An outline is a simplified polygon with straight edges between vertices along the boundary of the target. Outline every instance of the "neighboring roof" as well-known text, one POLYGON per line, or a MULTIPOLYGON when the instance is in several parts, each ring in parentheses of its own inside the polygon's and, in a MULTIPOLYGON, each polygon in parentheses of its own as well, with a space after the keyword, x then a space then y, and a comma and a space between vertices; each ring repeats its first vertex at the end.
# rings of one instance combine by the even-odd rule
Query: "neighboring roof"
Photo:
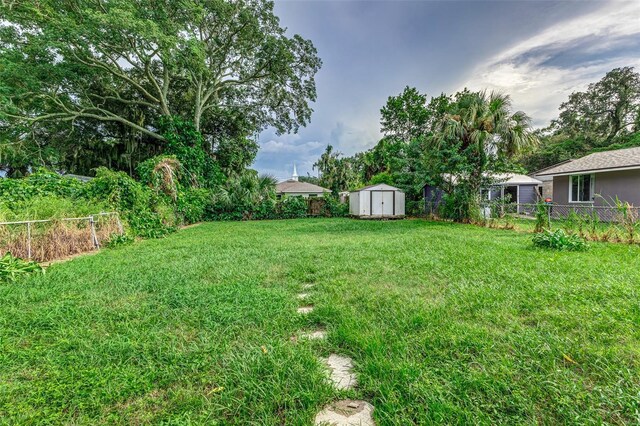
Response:
POLYGON ((519 174, 495 174, 491 176, 497 180, 496 185, 504 185, 502 186, 511 185, 538 185, 542 184, 542 181, 525 175, 519 174))
POLYGON ((330 190, 307 182, 303 182, 292 180, 286 180, 288 181, 281 182, 276 185, 276 193, 317 193, 330 192, 330 190))
POLYGON ((366 186, 355 191, 354 192, 373 190, 389 190, 400 191, 400 189, 389 185, 388 184, 380 183, 382 184, 378 184, 366 186))
POLYGON ((568 163, 575 160, 569 159, 568 159, 544 168, 538 170, 532 173, 531 172, 531 176, 535 176, 542 175, 542 173, 546 171, 568 163))
MULTIPOLYGON (((541 185, 542 181, 539 180, 526 175, 513 173, 497 173, 489 175, 489 176, 496 181, 493 185, 503 186, 512 185, 541 185)), ((444 174, 443 178, 447 180, 454 185, 457 183, 457 176, 450 174, 444 174)))
POLYGON ((537 174, 540 176, 548 176, 567 175, 579 173, 610 171, 640 168, 640 147, 631 148, 594 153, 578 159, 563 163, 537 174))

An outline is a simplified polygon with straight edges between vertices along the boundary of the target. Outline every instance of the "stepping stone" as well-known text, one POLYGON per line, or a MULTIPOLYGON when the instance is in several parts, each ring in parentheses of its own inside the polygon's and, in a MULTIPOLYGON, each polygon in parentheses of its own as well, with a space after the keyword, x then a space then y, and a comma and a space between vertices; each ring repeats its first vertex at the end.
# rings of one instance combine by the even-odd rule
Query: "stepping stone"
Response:
POLYGON ((316 285, 312 283, 307 283, 302 286, 302 289, 307 290, 308 290, 314 287, 316 285))
POLYGON ((307 293, 300 293, 297 295, 298 299, 305 299, 310 295, 307 293))
POLYGON ((372 414, 374 407, 366 401, 343 400, 331 404, 325 407, 315 418, 314 425, 318 426, 322 425, 341 426, 375 426, 372 414))
POLYGON ((300 334, 300 338, 303 339, 316 340, 325 339, 327 335, 326 331, 322 330, 315 330, 317 331, 309 332, 304 332, 300 334))
POLYGON ((352 360, 348 357, 335 354, 331 354, 328 358, 324 359, 325 362, 329 368, 330 378, 336 388, 340 390, 344 390, 352 388, 356 386, 357 382, 356 376, 352 373, 353 365, 352 360))
POLYGON ((307 314, 313 311, 314 307, 312 306, 305 306, 298 308, 297 311, 300 314, 307 314))

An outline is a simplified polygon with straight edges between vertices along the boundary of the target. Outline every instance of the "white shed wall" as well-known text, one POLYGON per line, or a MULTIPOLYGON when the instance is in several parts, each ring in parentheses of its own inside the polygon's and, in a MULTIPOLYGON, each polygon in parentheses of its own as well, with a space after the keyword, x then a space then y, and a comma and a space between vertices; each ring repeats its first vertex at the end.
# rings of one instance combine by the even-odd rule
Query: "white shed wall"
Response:
POLYGON ((359 216, 359 209, 360 193, 358 192, 352 192, 349 196, 349 211, 351 215, 359 216))

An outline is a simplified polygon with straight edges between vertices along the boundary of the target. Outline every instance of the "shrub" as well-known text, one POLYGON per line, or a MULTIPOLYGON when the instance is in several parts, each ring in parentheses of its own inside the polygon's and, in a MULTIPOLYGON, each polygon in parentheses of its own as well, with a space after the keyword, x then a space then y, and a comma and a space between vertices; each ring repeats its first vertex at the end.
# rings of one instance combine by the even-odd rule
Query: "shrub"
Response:
POLYGON ((308 206, 305 198, 301 196, 294 196, 290 197, 286 197, 281 200, 279 204, 279 217, 284 219, 295 218, 302 218, 307 216, 308 206))
POLYGON ((546 203, 542 202, 538 202, 536 205, 535 216, 535 227, 534 232, 537 233, 543 232, 544 229, 550 229, 550 222, 549 213, 550 205, 546 203))
POLYGON ((104 245, 107 247, 112 248, 125 245, 131 244, 134 240, 133 236, 126 234, 114 233, 110 235, 110 236, 108 241, 104 245))
POLYGON ((24 260, 13 256, 11 253, 7 252, 0 259, 0 282, 11 283, 15 282, 22 277, 32 273, 43 273, 43 268, 35 262, 24 260))
POLYGON ((546 230, 544 232, 536 234, 533 238, 533 244, 537 247, 570 251, 585 251, 588 247, 586 241, 578 235, 572 234, 567 234, 562 228, 554 231, 546 230))
POLYGON ((82 194, 84 183, 76 179, 60 176, 58 173, 42 168, 26 177, 19 179, 10 178, 0 179, 0 198, 4 202, 8 204, 27 201, 38 196, 53 196, 74 198, 82 194))
POLYGON ((96 178, 87 183, 85 193, 88 198, 95 200, 103 200, 108 203, 111 207, 119 211, 132 211, 145 208, 149 206, 152 193, 150 189, 144 186, 123 172, 113 171, 103 167, 97 169, 96 178))
POLYGON ((190 188, 179 193, 177 203, 177 213, 183 218, 185 223, 194 223, 203 220, 204 214, 207 207, 211 202, 212 196, 211 192, 209 190, 202 188, 190 188))
POLYGON ((331 195, 325 195, 323 199, 324 202, 322 207, 321 214, 328 217, 344 217, 348 216, 349 212, 349 204, 340 202, 339 198, 331 195))

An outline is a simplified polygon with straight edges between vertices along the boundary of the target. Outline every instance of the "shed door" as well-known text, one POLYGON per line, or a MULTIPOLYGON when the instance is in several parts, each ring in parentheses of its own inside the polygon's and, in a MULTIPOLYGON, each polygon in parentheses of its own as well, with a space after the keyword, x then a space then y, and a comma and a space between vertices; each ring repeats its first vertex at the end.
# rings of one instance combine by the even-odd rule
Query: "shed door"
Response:
POLYGON ((394 192, 392 191, 386 191, 384 192, 383 193, 383 207, 382 205, 383 216, 393 216, 394 214, 394 192))
POLYGON ((394 191, 371 191, 371 215, 378 216, 394 216, 394 191))

